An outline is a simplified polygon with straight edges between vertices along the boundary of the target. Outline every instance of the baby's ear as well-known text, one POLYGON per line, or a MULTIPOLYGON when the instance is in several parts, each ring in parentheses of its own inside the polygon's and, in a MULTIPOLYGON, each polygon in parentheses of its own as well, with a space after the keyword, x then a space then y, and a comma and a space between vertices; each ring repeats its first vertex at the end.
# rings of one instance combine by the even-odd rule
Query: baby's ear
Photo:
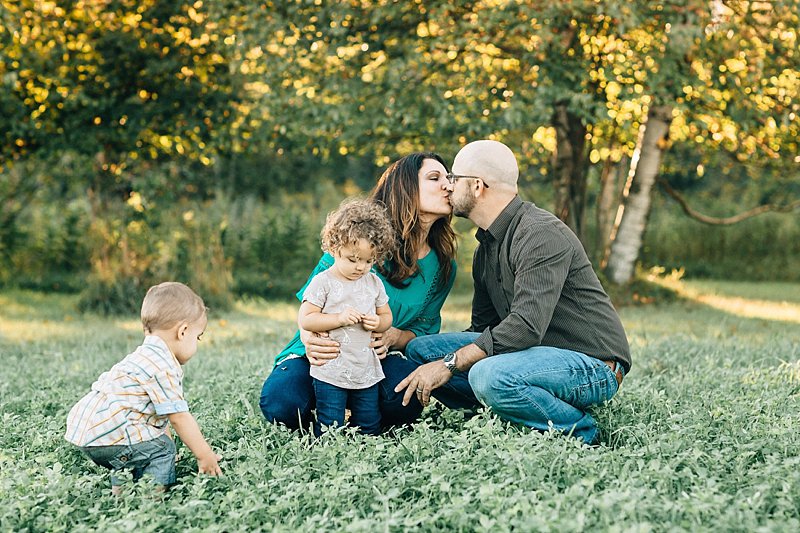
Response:
POLYGON ((181 340, 184 338, 188 330, 189 326, 189 324, 184 322, 184 323, 179 324, 177 327, 176 334, 178 339, 181 340))

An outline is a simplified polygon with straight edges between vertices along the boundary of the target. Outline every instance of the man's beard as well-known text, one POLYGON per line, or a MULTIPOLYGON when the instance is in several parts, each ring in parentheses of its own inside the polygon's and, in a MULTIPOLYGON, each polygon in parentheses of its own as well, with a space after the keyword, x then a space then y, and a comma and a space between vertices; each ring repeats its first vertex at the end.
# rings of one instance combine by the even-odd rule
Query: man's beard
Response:
POLYGON ((464 218, 468 218, 476 203, 476 198, 470 194, 464 194, 457 197, 451 194, 450 201, 453 211, 453 215, 464 218))

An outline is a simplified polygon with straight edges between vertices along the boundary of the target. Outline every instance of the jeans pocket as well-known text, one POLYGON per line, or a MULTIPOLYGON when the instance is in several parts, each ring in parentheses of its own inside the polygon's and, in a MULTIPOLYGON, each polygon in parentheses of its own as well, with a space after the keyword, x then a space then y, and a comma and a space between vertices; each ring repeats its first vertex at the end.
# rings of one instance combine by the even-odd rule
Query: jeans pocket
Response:
MULTIPOLYGON (((601 397, 597 403, 600 403, 610 401, 617 392, 618 392, 619 386, 617 379, 616 371, 613 370, 604 363, 602 365, 605 371, 606 379, 601 380, 603 385, 600 391, 601 397)), ((621 363, 617 363, 618 366, 621 363)))
POLYGON ((133 457, 133 450, 129 447, 126 446, 116 454, 108 458, 108 462, 113 469, 117 470, 122 469, 126 467, 133 457))
POLYGON ((576 385, 570 392, 567 402, 573 406, 582 409, 608 401, 616 394, 618 386, 615 375, 608 366, 603 363, 598 363, 593 381, 576 385))
POLYGON ((566 401, 571 405, 580 409, 584 409, 593 403, 593 393, 592 395, 593 384, 584 384, 576 386, 572 389, 566 401))

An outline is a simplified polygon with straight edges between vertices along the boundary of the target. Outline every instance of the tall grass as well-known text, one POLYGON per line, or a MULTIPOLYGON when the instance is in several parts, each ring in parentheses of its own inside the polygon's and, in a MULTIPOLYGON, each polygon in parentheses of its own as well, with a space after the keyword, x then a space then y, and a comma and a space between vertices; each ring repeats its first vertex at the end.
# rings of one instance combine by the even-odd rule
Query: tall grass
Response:
POLYGON ((648 225, 640 261, 646 266, 660 265, 669 269, 684 268, 687 277, 761 281, 800 281, 800 218, 795 214, 768 213, 730 226, 712 226, 703 224, 680 213, 674 204, 667 203, 658 197, 648 225))
MULTIPOLYGON (((593 410, 603 432, 603 445, 590 449, 571 439, 537 433, 506 423, 486 411, 471 419, 433 404, 417 427, 374 439, 341 432, 316 441, 264 422, 258 409, 258 393, 273 357, 294 331, 296 305, 249 300, 237 303, 231 312, 212 317, 198 355, 187 366, 184 386, 191 407, 212 445, 223 455, 224 478, 196 477, 196 461, 182 444, 177 485, 164 502, 154 499, 146 485, 133 486, 121 501, 109 496, 107 474, 87 461, 62 439, 66 413, 96 377, 142 340, 137 320, 75 314, 75 297, 22 292, 0 293, 0 523, 3 530, 41 530, 250 531, 254 530, 441 531, 796 531, 800 526, 800 447, 797 436, 800 384, 800 304, 781 295, 799 293, 798 284, 767 285, 762 293, 754 285, 720 284, 687 283, 684 297, 666 305, 623 308, 622 317, 631 341, 634 367, 614 401, 593 410), (738 308, 708 307, 699 297, 710 293, 732 299, 769 301, 791 312, 779 321, 767 313, 744 317, 738 308)), ((467 297, 447 301, 443 329, 461 329, 468 318, 467 297)))
MULTIPOLYGON (((73 200, 60 207, 37 198, 0 236, 0 286, 65 291, 83 291, 84 308, 108 312, 128 312, 135 310, 148 284, 167 279, 183 280, 207 295, 212 306, 226 308, 236 295, 252 295, 269 298, 290 298, 303 282, 319 256, 319 231, 326 213, 347 196, 361 193, 351 182, 339 186, 320 181, 306 192, 286 193, 274 191, 267 201, 252 195, 233 195, 220 191, 205 200, 162 201, 140 213, 121 201, 109 210, 109 217, 93 217, 86 199, 73 200)), ((668 270, 683 268, 687 278, 800 281, 800 219, 791 215, 768 214, 733 226, 719 227, 705 226, 680 214, 674 206, 657 195, 640 257, 645 268, 660 265, 668 270)), ((471 287, 470 266, 475 243, 473 224, 457 218, 455 226, 460 235, 457 289, 471 287)))

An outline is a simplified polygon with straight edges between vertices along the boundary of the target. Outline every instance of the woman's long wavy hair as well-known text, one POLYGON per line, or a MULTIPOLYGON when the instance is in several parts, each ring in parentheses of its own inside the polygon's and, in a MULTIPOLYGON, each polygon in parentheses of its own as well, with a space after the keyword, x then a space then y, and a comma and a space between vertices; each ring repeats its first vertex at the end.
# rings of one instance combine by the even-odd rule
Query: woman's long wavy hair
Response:
MULTIPOLYGON (((419 223, 419 172, 425 159, 433 159, 441 163, 449 173, 449 169, 441 156, 430 152, 416 152, 399 159, 386 169, 371 193, 370 198, 385 205, 396 233, 398 248, 389 262, 380 267, 381 272, 394 287, 401 287, 407 284, 407 280, 418 272, 417 259, 421 243, 422 229, 419 223)), ((427 243, 436 254, 439 261, 439 282, 442 286, 448 282, 452 273, 452 260, 455 256, 456 248, 455 232, 451 229, 451 215, 436 220, 430 229, 427 238, 427 243)))

